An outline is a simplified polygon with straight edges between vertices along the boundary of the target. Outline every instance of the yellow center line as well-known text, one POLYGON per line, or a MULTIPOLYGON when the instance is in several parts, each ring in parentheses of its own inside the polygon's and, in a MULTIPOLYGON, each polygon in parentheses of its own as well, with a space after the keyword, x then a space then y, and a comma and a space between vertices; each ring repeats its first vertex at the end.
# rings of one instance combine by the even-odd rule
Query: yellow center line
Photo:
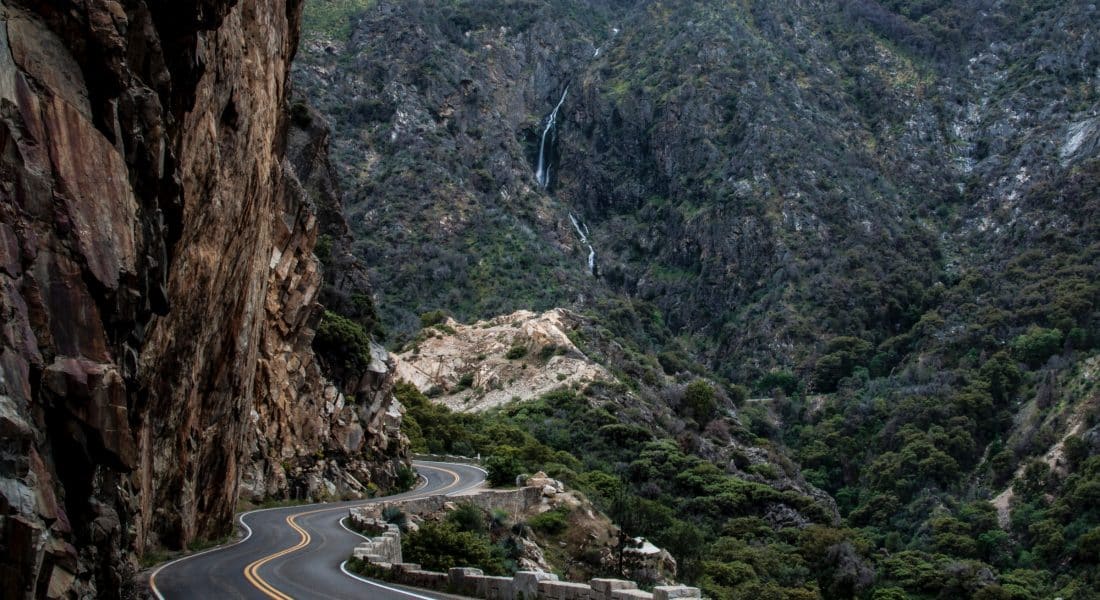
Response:
MULTIPOLYGON (((257 589, 274 600, 293 600, 293 598, 280 591, 273 585, 262 578, 258 572, 260 568, 274 560, 295 552, 309 545, 311 538, 310 534, 296 522, 298 518, 321 513, 348 509, 372 503, 382 499, 376 499, 361 503, 313 510, 288 516, 285 521, 293 529, 299 533, 300 537, 299 541, 294 545, 250 563, 244 570, 244 575, 247 581, 257 589)), ((432 491, 430 495, 438 495, 458 485, 460 477, 457 472, 444 468, 432 466, 425 466, 425 468, 444 472, 452 476, 452 482, 446 486, 432 491)))

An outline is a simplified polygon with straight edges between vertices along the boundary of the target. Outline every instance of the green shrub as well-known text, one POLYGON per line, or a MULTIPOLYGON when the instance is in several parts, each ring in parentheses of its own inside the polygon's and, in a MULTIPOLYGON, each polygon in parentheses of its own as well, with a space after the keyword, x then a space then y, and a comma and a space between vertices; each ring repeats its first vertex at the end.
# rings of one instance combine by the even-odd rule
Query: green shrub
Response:
POLYGON ((498 487, 515 485, 516 478, 522 471, 523 467, 519 460, 512 456, 506 456, 497 455, 488 457, 485 461, 484 465, 488 474, 488 479, 491 484, 498 487))
POLYGON ((767 463, 758 463, 749 467, 748 471, 768 479, 775 479, 777 476, 776 468, 772 465, 767 463))
POLYGON ((349 373, 359 373, 370 364, 370 337, 361 325, 332 311, 325 311, 313 341, 313 348, 324 358, 326 363, 335 370, 349 373))
POLYGON ((554 344, 549 344, 542 347, 539 352, 539 360, 547 361, 555 355, 561 353, 565 350, 554 344))
POLYGON ((473 504, 469 503, 460 503, 456 509, 449 512, 445 518, 447 522, 453 524, 458 530, 462 531, 478 533, 483 533, 487 531, 486 516, 480 508, 473 504))
POLYGON ((715 389, 705 380, 696 380, 688 385, 684 394, 684 406, 686 413, 702 426, 713 419, 717 412, 717 402, 715 389))
POLYGON ((490 528, 495 531, 503 529, 508 525, 509 517, 508 512, 502 509, 496 508, 491 511, 490 518, 490 528))
POLYGON ((353 557, 348 560, 347 566, 349 570, 369 578, 385 581, 393 575, 392 569, 384 567, 375 563, 353 557))
POLYGON ((692 369, 689 360, 682 352, 674 351, 664 351, 657 355, 658 361, 666 375, 675 375, 682 372, 688 372, 692 369))
POLYGON ((441 310, 434 310, 432 311, 426 312, 420 315, 420 323, 422 328, 427 328, 439 324, 444 323, 448 317, 447 313, 441 310))
POLYGON ((298 100, 291 105, 290 113, 292 122, 297 126, 304 129, 310 126, 312 122, 312 117, 308 107, 305 102, 298 100))
POLYGON ((395 506, 386 506, 380 515, 385 522, 396 525, 403 530, 407 528, 408 519, 407 515, 399 508, 395 506))
POLYGON ((475 378, 474 372, 468 372, 461 375, 452 391, 457 392, 467 389, 473 386, 475 378))
POLYGON ((555 509, 542 513, 528 519, 528 525, 537 532, 549 535, 556 535, 565 531, 568 526, 569 509, 564 507, 560 507, 555 509))
POLYGON ((398 491, 401 492, 410 490, 415 484, 417 480, 416 472, 411 467, 404 465, 402 465, 397 468, 395 485, 398 491))
POLYGON ((505 575, 509 570, 501 553, 496 550, 486 535, 468 531, 462 531, 451 522, 446 521, 439 523, 425 522, 418 531, 407 534, 402 537, 402 550, 404 559, 421 565, 426 570, 445 572, 454 567, 470 567, 479 568, 491 575, 505 575))
POLYGON ((523 358, 527 353, 527 348, 521 345, 517 345, 510 348, 505 355, 505 358, 512 360, 517 360, 523 358))
POLYGON ((1038 327, 1032 327, 1025 333, 1015 338, 1011 345, 1014 357, 1023 362, 1033 369, 1042 365, 1049 358, 1061 350, 1062 342, 1062 332, 1056 329, 1046 329, 1038 327))

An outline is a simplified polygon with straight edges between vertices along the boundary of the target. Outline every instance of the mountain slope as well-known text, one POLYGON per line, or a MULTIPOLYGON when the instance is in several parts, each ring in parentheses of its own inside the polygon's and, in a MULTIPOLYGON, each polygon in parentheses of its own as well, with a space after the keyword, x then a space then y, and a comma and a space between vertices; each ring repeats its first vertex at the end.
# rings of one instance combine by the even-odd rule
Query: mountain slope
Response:
POLYGON ((788 532, 755 530, 733 514, 723 530, 704 524, 714 561, 702 582, 716 596, 797 595, 913 597, 1092 597, 1099 518, 1086 507, 1100 451, 1090 367, 1100 343, 1100 234, 1096 187, 1100 158, 1099 12, 1091 2, 810 0, 688 3, 654 2, 505 2, 490 13, 478 2, 454 2, 435 12, 418 3, 377 2, 355 14, 344 33, 312 34, 294 76, 307 95, 338 123, 334 144, 352 206, 351 225, 380 291, 381 316, 399 346, 411 338, 419 314, 439 308, 468 323, 521 309, 569 308, 591 323, 576 336, 577 346, 629 388, 600 395, 648 415, 671 415, 680 446, 737 473, 719 432, 691 419, 673 391, 699 377, 716 382, 735 399, 744 385, 758 393, 753 401, 729 407, 746 434, 795 462, 808 482, 831 494, 848 529, 800 539, 804 572, 780 571, 767 559, 795 539, 788 532), (1048 453, 1062 442, 1073 457, 1049 467, 1048 453), (1011 485, 1016 501, 991 505, 1011 485), (550 178, 538 177, 549 156, 550 178))

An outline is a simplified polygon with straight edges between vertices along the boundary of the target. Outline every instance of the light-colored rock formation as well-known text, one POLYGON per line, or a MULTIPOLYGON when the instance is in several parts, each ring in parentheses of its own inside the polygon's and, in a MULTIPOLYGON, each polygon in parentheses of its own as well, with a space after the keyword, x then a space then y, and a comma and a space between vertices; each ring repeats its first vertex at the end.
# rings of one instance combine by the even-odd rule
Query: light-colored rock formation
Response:
POLYGON ((516 399, 529 400, 559 387, 596 381, 614 381, 614 377, 603 367, 587 358, 569 338, 568 333, 577 327, 580 317, 564 309, 556 309, 543 313, 523 311, 467 325, 449 319, 441 325, 425 329, 411 346, 396 357, 397 377, 412 384, 435 400, 457 411, 482 411, 516 399), (512 348, 523 348, 521 357, 507 358, 512 348), (464 376, 469 385, 462 384, 464 376))

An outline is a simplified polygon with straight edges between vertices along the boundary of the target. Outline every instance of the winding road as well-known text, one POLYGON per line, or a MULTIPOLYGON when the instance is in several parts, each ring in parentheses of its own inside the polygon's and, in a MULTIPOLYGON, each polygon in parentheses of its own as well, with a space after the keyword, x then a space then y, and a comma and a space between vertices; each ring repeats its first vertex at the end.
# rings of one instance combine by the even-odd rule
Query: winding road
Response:
POLYGON ((239 599, 260 600, 377 598, 386 600, 431 599, 444 597, 436 594, 369 581, 347 572, 342 566, 362 537, 344 527, 343 522, 349 507, 443 494, 456 494, 483 485, 486 473, 477 467, 452 463, 414 461, 414 465, 425 483, 411 492, 373 499, 255 510, 238 515, 237 521, 246 535, 235 543, 180 558, 156 568, 148 579, 153 596, 159 600, 210 599, 239 599))

